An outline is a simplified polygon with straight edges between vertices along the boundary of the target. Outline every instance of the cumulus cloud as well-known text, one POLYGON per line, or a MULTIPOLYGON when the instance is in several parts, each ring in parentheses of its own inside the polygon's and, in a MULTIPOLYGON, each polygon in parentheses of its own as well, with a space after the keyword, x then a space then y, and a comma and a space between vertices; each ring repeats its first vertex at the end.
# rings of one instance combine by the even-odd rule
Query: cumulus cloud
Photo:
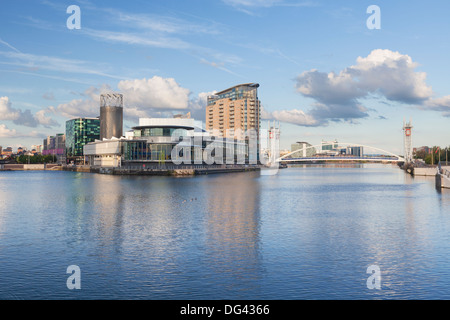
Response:
POLYGON ((56 109, 62 116, 69 119, 79 117, 95 117, 99 116, 99 102, 91 99, 75 99, 70 102, 58 105, 56 109))
MULTIPOLYGON (((122 80, 117 85, 117 91, 124 95, 124 118, 135 121, 139 118, 148 117, 157 117, 170 116, 174 113, 184 113, 191 112, 193 117, 200 117, 204 118, 204 108, 206 105, 206 98, 210 93, 202 93, 192 98, 192 92, 188 89, 182 87, 172 78, 165 78, 156 76, 146 79, 122 80)), ((104 85, 100 88, 90 87, 83 94, 84 98, 76 99, 64 104, 60 104, 56 109, 61 115, 67 118, 80 117, 95 117, 99 116, 99 97, 101 93, 113 92, 110 86, 104 85)))
POLYGON ((55 111, 53 107, 49 107, 47 108, 39 111, 35 113, 34 117, 39 124, 47 128, 49 128, 59 126, 59 123, 47 115, 50 113, 54 115, 55 111))
POLYGON ((41 110, 34 114, 29 110, 23 111, 19 109, 14 109, 8 97, 0 97, 0 120, 6 120, 13 121, 15 124, 30 127, 37 127, 39 124, 47 128, 55 127, 59 125, 56 121, 46 115, 48 113, 52 111, 49 108, 41 110))
POLYGON ((387 50, 378 49, 371 52, 369 56, 365 58, 358 57, 356 66, 350 67, 348 71, 358 83, 356 84, 363 92, 372 93, 377 93, 385 97, 389 100, 410 104, 422 103, 432 95, 432 88, 426 84, 426 72, 416 72, 418 65, 410 56, 387 50))
POLYGON ((8 127, 4 124, 0 124, 0 138, 9 138, 14 137, 18 134, 17 133, 15 129, 8 129, 8 127))
POLYGON ((32 131, 26 134, 18 132, 17 131, 16 129, 10 129, 4 124, 0 124, 0 138, 22 138, 26 137, 39 138, 45 138, 46 136, 45 134, 37 132, 38 131, 32 131))
POLYGON ((326 73, 313 70, 305 72, 298 76, 296 80, 296 90, 304 96, 314 99, 317 103, 311 114, 318 119, 345 119, 362 118, 368 116, 367 110, 359 101, 372 95, 383 97, 391 101, 409 104, 421 104, 432 96, 432 88, 426 84, 426 73, 414 71, 418 66, 409 56, 388 50, 377 49, 372 51, 367 57, 358 57, 356 65, 347 68, 338 73, 326 73))
POLYGON ((119 82, 117 87, 126 99, 126 104, 129 106, 139 106, 140 108, 157 109, 171 109, 180 110, 188 108, 190 90, 182 87, 172 78, 164 78, 157 76, 153 77, 149 79, 124 80, 119 82))
POLYGON ((191 113, 192 118, 193 118, 199 121, 203 121, 203 123, 206 119, 206 113, 207 99, 208 97, 217 93, 217 91, 212 91, 210 92, 204 92, 200 93, 195 97, 191 98, 189 102, 189 110, 191 113))
POLYGON ((8 97, 0 97, 0 120, 15 120, 19 118, 20 116, 20 111, 13 109, 8 97))
POLYGON ((55 112, 60 114, 64 117, 69 119, 73 118, 82 117, 98 117, 100 113, 99 106, 100 108, 100 94, 105 93, 110 93, 114 91, 109 86, 104 84, 99 88, 92 86, 87 89, 79 95, 83 97, 81 98, 72 100, 67 103, 60 104, 55 108, 55 112))
POLYGON ((307 126, 316 125, 326 125, 331 121, 346 121, 353 122, 357 119, 369 117, 369 109, 364 106, 363 100, 372 97, 380 97, 389 101, 413 105, 423 105, 427 104, 437 109, 447 109, 450 105, 450 99, 432 100, 433 90, 426 82, 426 73, 417 71, 418 64, 412 60, 410 56, 389 50, 375 49, 366 57, 358 57, 355 65, 346 68, 338 72, 322 72, 315 69, 301 73, 295 80, 296 91, 305 97, 315 100, 310 109, 306 112, 298 110, 282 111, 271 114, 274 118, 290 120, 286 122, 307 126))

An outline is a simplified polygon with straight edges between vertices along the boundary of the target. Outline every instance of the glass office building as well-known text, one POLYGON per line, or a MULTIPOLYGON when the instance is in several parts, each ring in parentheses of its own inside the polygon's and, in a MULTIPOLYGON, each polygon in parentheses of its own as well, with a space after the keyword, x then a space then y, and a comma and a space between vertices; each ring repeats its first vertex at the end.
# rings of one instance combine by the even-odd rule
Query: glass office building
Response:
POLYGON ((75 158, 83 157, 83 147, 87 144, 96 140, 100 140, 100 119, 96 118, 75 118, 77 119, 72 119, 66 122, 66 153, 68 159, 75 158))
POLYGON ((134 127, 132 137, 99 141, 88 144, 84 148, 85 155, 89 158, 89 163, 94 166, 113 167, 141 166, 147 168, 153 165, 174 164, 173 152, 178 153, 177 157, 188 158, 188 162, 183 164, 205 165, 205 151, 211 150, 211 158, 216 164, 221 163, 237 164, 239 160, 248 163, 248 149, 246 144, 233 139, 226 139, 222 137, 212 137, 204 130, 194 125, 193 119, 164 119, 152 118, 150 119, 140 119, 140 126, 134 127))

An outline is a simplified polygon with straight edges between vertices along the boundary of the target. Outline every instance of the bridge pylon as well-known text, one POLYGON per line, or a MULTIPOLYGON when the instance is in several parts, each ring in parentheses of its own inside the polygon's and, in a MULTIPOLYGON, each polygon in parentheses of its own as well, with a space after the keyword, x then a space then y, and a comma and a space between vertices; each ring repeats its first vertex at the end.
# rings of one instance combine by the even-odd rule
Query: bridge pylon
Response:
POLYGON ((412 137, 412 128, 411 119, 409 122, 403 123, 403 130, 404 134, 403 138, 404 142, 404 152, 405 164, 409 164, 413 162, 413 158, 412 137))

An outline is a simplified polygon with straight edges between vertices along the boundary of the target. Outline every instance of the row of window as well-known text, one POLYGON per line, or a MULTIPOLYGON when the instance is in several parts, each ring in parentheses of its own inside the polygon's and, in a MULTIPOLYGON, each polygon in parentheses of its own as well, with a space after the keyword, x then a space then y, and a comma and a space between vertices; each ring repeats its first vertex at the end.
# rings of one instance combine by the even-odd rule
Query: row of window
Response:
POLYGON ((159 136, 170 137, 173 135, 182 136, 186 136, 187 134, 187 130, 183 129, 175 128, 146 128, 144 129, 138 129, 134 130, 134 136, 137 137, 150 137, 159 136))

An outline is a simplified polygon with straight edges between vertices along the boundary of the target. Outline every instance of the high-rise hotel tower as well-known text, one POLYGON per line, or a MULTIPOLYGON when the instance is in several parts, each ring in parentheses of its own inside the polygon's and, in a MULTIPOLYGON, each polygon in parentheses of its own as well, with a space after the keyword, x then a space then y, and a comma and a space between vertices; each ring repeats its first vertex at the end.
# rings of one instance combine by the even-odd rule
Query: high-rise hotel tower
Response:
POLYGON ((245 140, 245 135, 250 129, 254 129, 259 139, 260 121, 260 103, 257 91, 259 84, 255 83, 250 83, 246 84, 241 84, 222 91, 208 97, 206 111, 206 130, 216 135, 220 132, 221 135, 228 138, 234 138, 240 140, 245 140))

